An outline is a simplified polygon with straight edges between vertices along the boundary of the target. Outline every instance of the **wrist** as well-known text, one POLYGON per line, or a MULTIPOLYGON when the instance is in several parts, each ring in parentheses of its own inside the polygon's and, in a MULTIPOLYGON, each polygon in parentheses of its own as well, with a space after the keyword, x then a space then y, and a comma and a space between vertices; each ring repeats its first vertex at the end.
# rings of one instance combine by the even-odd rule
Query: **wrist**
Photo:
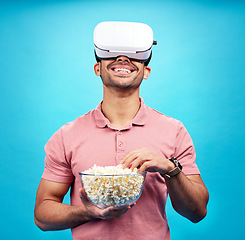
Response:
POLYGON ((182 171, 182 167, 181 165, 175 157, 173 157, 169 159, 169 163, 172 163, 168 165, 170 166, 168 167, 172 166, 169 171, 168 171, 165 173, 160 175, 162 176, 166 179, 169 179, 177 175, 182 171))
POLYGON ((80 223, 81 224, 88 222, 96 218, 94 217, 93 217, 91 213, 84 207, 86 206, 78 206, 75 208, 74 209, 73 215, 74 214, 76 215, 78 220, 80 223))
POLYGON ((171 171, 176 167, 174 163, 168 160, 168 165, 166 169, 166 172, 164 174, 171 171))

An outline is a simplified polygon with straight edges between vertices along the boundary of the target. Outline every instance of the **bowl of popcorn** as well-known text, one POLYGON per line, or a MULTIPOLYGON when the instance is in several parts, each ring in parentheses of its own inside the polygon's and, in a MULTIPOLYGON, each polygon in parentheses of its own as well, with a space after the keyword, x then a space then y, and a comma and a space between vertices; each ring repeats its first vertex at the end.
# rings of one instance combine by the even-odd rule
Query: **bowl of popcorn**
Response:
POLYGON ((101 208, 105 208, 111 206, 118 208, 121 208, 135 203, 139 198, 143 190, 146 172, 140 173, 137 172, 137 169, 131 170, 127 168, 124 169, 122 165, 102 167, 95 165, 89 169, 79 173, 81 180, 83 188, 84 188, 88 198, 92 203, 101 208))

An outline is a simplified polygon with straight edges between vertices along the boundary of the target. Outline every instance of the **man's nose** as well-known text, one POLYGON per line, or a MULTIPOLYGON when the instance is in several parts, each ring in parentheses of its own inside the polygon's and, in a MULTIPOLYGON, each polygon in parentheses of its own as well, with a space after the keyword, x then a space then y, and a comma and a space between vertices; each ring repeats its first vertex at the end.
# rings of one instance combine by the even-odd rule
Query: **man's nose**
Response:
POLYGON ((116 60, 116 61, 121 62, 128 62, 129 64, 130 60, 128 57, 124 56, 118 56, 116 60))

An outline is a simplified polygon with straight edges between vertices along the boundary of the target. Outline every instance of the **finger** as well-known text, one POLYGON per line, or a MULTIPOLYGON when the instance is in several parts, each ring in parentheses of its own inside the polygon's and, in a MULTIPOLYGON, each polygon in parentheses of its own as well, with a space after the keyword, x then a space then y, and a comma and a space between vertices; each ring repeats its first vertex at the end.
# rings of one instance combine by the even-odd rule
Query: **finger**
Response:
POLYGON ((106 219, 108 215, 109 216, 111 213, 112 212, 113 212, 115 208, 112 206, 108 207, 104 209, 101 209, 101 214, 100 212, 101 218, 106 219))
POLYGON ((140 154, 142 155, 137 156, 137 158, 135 158, 130 167, 130 169, 138 168, 138 172, 144 172, 147 168, 152 166, 153 162, 152 161, 152 156, 148 154, 149 155, 145 154, 146 155, 140 154))
POLYGON ((118 217, 122 215, 128 211, 129 209, 127 205, 126 207, 119 209, 114 210, 112 211, 113 215, 112 213, 113 217, 118 217))
POLYGON ((150 168, 153 167, 151 163, 151 161, 146 161, 142 164, 141 165, 138 169, 138 173, 141 173, 146 171, 150 168))
POLYGON ((133 161, 137 156, 143 155, 149 152, 148 149, 144 148, 140 148, 142 149, 133 150, 129 152, 124 156, 120 162, 120 163, 128 166, 131 164, 127 164, 133 161))
POLYGON ((118 213, 117 217, 118 217, 126 213, 130 208, 127 207, 119 212, 118 213))
POLYGON ((138 152, 140 152, 140 149, 136 149, 138 150, 134 150, 130 151, 122 158, 121 163, 124 163, 128 158, 132 158, 133 156, 137 155, 138 152))
POLYGON ((81 202, 88 202, 89 200, 86 193, 84 188, 80 188, 79 191, 81 200, 83 201, 81 202))
POLYGON ((121 160, 120 163, 124 165, 125 165, 125 162, 129 159, 132 154, 132 152, 128 152, 121 160))
POLYGON ((128 206, 129 210, 130 209, 136 205, 136 202, 128 206))
POLYGON ((138 168, 140 168, 142 164, 144 164, 145 161, 148 161, 148 159, 144 159, 143 156, 137 156, 139 157, 135 158, 130 167, 131 171, 132 170, 136 168, 140 169, 138 168))
POLYGON ((118 218, 119 217, 128 211, 128 210, 127 206, 126 208, 119 209, 114 207, 109 207, 101 211, 101 218, 105 220, 109 220, 114 218, 118 218))
POLYGON ((82 188, 79 189, 80 195, 80 197, 84 205, 88 210, 94 217, 99 218, 104 220, 108 220, 120 216, 126 212, 125 209, 121 209, 119 210, 116 208, 112 206, 110 206, 104 209, 102 209, 93 204, 88 198, 86 193, 84 189, 82 188))
POLYGON ((94 205, 89 199, 84 188, 80 188, 79 190, 80 194, 80 197, 84 205, 89 206, 90 205, 94 205))
POLYGON ((125 157, 124 157, 122 161, 124 163, 122 163, 125 168, 129 167, 134 160, 138 157, 138 152, 134 151, 129 152, 125 157))

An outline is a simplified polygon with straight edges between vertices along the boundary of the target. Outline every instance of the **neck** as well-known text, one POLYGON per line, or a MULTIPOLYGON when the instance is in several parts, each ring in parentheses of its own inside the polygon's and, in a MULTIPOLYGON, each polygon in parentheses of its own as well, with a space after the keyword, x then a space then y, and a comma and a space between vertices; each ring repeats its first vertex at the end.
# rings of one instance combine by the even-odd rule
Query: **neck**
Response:
POLYGON ((110 122, 111 124, 119 129, 120 129, 128 123, 134 118, 138 111, 140 107, 139 90, 139 89, 130 93, 127 91, 118 93, 109 91, 105 86, 104 88, 104 92, 102 106, 102 111, 105 116, 110 122))

